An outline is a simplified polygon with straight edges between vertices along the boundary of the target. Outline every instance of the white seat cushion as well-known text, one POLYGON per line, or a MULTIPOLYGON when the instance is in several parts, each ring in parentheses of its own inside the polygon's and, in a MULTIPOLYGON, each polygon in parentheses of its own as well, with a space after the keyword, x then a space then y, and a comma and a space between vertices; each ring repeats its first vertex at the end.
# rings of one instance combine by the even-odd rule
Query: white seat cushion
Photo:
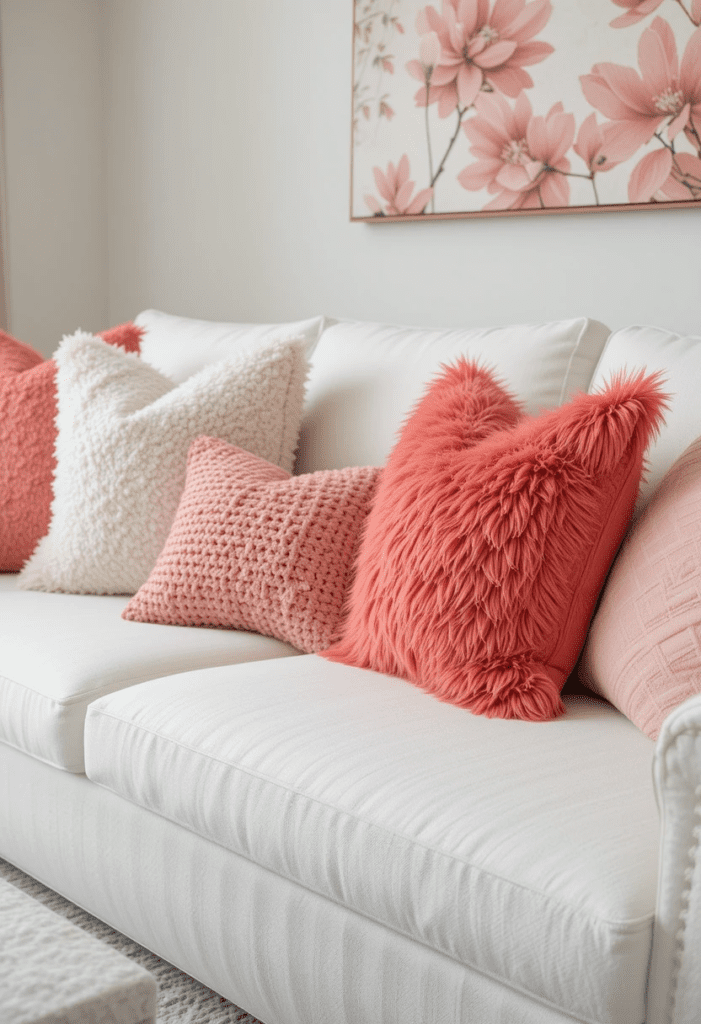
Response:
POLYGON ((542 324, 473 329, 428 329, 351 321, 337 321, 325 329, 313 352, 297 464, 297 473, 359 465, 383 465, 404 420, 442 365, 464 355, 494 370, 533 414, 560 405, 579 390, 586 391, 610 330, 599 322, 581 318, 542 324))
POLYGON ((207 670, 154 681, 100 698, 89 707, 86 724, 86 773, 91 780, 273 871, 508 985, 588 1021, 640 1024, 644 1016, 644 996, 656 895, 658 824, 650 773, 653 744, 624 717, 596 698, 570 697, 566 716, 547 724, 487 719, 443 703, 400 680, 305 655, 299 658, 207 670))
POLYGON ((0 739, 48 763, 75 773, 84 771, 83 730, 87 705, 98 696, 150 679, 203 667, 298 654, 290 645, 251 633, 211 629, 193 629, 128 622, 120 618, 128 597, 53 594, 17 591, 16 576, 0 575, 0 739))

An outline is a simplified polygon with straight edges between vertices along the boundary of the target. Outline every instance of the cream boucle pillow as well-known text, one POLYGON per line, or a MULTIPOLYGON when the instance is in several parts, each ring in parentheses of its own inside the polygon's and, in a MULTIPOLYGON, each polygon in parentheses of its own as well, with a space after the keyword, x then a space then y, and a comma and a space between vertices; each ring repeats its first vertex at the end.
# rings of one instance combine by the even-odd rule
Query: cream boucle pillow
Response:
POLYGON ((290 471, 299 432, 308 362, 301 340, 277 341, 266 348, 211 364, 178 386, 135 356, 121 352, 93 335, 80 332, 64 339, 56 354, 58 411, 54 495, 49 533, 42 539, 19 577, 20 588, 79 593, 133 593, 145 582, 167 538, 184 485, 188 448, 194 439, 203 434, 222 438, 290 471))

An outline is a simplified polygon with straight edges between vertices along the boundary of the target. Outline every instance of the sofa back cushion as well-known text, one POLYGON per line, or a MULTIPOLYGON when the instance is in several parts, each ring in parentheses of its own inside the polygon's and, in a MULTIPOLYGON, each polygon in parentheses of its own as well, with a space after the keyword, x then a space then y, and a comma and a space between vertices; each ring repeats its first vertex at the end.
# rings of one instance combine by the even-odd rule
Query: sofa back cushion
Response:
POLYGON ((467 329, 428 329, 339 320, 325 329, 313 353, 296 472, 343 468, 350 465, 384 465, 404 420, 423 393, 426 384, 443 366, 461 356, 478 361, 496 373, 532 414, 558 406, 580 390, 586 391, 608 336, 609 329, 595 321, 582 318, 536 325, 467 329))
POLYGON ((289 323, 252 323, 222 322, 189 318, 151 309, 140 312, 133 322, 144 331, 141 346, 141 358, 174 382, 181 383, 207 365, 256 349, 265 348, 270 342, 285 338, 299 338, 304 339, 307 355, 311 354, 327 321, 321 316, 289 323))
POLYGON ((642 482, 636 507, 636 518, 643 511, 665 474, 701 431, 698 401, 698 384, 701 379, 701 336, 681 335, 659 328, 640 326, 631 326, 611 333, 591 382, 590 392, 597 390, 616 372, 624 368, 630 371, 645 368, 647 372, 661 371, 665 379, 665 391, 669 396, 669 406, 665 414, 665 423, 657 437, 648 450, 646 458, 647 469, 642 482))

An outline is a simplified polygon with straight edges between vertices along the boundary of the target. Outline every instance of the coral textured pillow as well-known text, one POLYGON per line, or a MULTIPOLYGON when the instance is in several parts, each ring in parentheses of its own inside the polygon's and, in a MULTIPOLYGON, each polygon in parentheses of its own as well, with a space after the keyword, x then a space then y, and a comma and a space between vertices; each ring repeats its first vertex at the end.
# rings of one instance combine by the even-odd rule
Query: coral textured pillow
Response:
POLYGON ((478 439, 475 428, 485 414, 482 378, 465 379, 464 410, 439 400, 451 370, 431 388, 409 421, 392 452, 368 521, 341 641, 324 653, 328 658, 406 678, 445 700, 487 716, 546 720, 564 711, 559 692, 578 657, 599 590, 629 519, 638 489, 645 447, 660 422, 664 400, 655 377, 617 378, 601 395, 578 395, 570 404, 478 439))
POLYGON ((596 692, 608 699, 651 739, 657 739, 663 721, 674 708, 693 695, 701 692, 701 437, 692 443, 665 475, 646 508, 629 533, 612 568, 590 631, 579 668, 580 679, 596 692))
POLYGON ((370 467, 318 472, 296 477, 258 457, 213 437, 201 437, 192 444, 189 452, 186 486, 167 542, 150 576, 124 610, 124 619, 188 626, 209 626, 248 629, 283 640, 308 653, 327 648, 337 631, 362 528, 381 470, 370 467))
POLYGON ((204 433, 222 436, 290 470, 301 419, 307 363, 302 341, 281 342, 210 365, 178 386, 134 355, 125 354, 90 335, 81 332, 64 340, 56 355, 58 401, 56 459, 51 527, 20 575, 20 588, 83 593, 133 593, 145 582, 167 538, 184 485, 188 448, 193 439, 204 433))
MULTIPOLYGON (((26 345, 0 330, 0 572, 18 571, 48 530, 52 495, 52 481, 55 468, 54 446, 56 437, 55 422, 56 410, 55 361, 46 359, 26 345)), ((101 333, 103 339, 130 352, 139 352, 141 330, 131 322, 101 333)))

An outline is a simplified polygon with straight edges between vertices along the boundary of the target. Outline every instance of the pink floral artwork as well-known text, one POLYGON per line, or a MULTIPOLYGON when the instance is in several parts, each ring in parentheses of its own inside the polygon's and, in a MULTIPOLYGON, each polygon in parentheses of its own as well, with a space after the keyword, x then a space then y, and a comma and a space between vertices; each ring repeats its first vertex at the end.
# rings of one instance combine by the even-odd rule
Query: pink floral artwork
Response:
POLYGON ((378 221, 604 209, 688 207, 701 204, 701 0, 513 0, 354 0, 353 118, 350 219, 378 221))

